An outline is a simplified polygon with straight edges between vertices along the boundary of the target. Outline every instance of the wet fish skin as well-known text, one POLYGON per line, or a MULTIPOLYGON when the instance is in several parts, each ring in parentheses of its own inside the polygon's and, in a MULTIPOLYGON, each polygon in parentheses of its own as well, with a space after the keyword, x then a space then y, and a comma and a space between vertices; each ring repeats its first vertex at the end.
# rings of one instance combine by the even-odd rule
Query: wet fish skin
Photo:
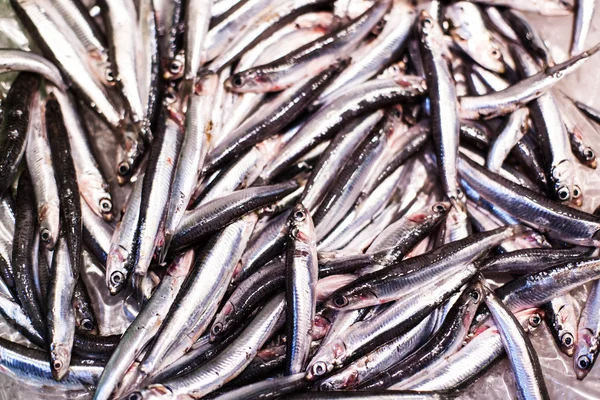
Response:
POLYGON ((14 278, 14 291, 18 300, 31 320, 34 327, 42 336, 45 335, 46 325, 43 315, 43 308, 35 293, 35 286, 33 269, 32 250, 36 224, 34 200, 34 190, 28 173, 24 172, 20 177, 16 200, 17 202, 15 232, 13 241, 12 258, 12 274, 14 278))
POLYGON ((0 195, 3 195, 8 189, 16 175, 19 163, 25 153, 26 139, 29 123, 30 113, 30 109, 34 100, 34 94, 37 90, 41 80, 34 74, 24 72, 20 73, 12 84, 3 106, 4 109, 2 123, 0 126, 0 147, 4 150, 0 161, 0 195))
POLYGON ((14 49, 2 49, 0 52, 0 72, 21 71, 26 71, 40 75, 57 87, 61 90, 65 91, 68 87, 63 80, 59 70, 57 69, 55 65, 43 57, 31 52, 14 49))
POLYGON ((186 213, 171 242, 171 251, 176 252, 192 245, 198 240, 212 232, 222 228, 233 220, 249 212, 265 206, 281 198, 298 188, 294 181, 268 186, 258 186, 242 190, 212 201, 186 213))
POLYGON ((310 343, 309 334, 312 327, 316 309, 316 288, 318 277, 318 263, 316 245, 317 238, 311 215, 300 202, 294 209, 290 217, 290 230, 286 252, 286 302, 287 306, 286 315, 286 330, 288 339, 286 353, 286 374, 291 375, 302 372, 307 361, 310 349, 310 343))
POLYGON ((72 301, 75 315, 75 322, 77 329, 88 332, 98 329, 97 326, 94 314, 92 309, 90 297, 82 280, 78 280, 76 283, 72 301))
POLYGON ((544 317, 547 325, 551 332, 556 343, 561 351, 569 357, 573 356, 577 339, 577 327, 579 312, 576 307, 574 298, 568 292, 553 299, 543 307, 545 313, 544 317))
POLYGON ((600 226, 600 221, 593 215, 554 202, 546 197, 505 179, 484 169, 477 164, 461 156, 459 162, 459 169, 461 176, 480 193, 482 197, 505 210, 509 210, 514 216, 522 221, 535 227, 542 232, 558 236, 563 240, 579 245, 598 246, 596 235, 600 226), (485 187, 481 186, 482 179, 485 179, 485 187))
POLYGON ((476 0, 476 2, 496 6, 503 6, 523 11, 540 13, 538 14, 549 16, 553 16, 568 15, 572 13, 573 8, 571 4, 565 1, 559 0, 545 0, 527 3, 525 4, 515 0, 476 0))
POLYGON ((538 357, 529 338, 514 315, 494 293, 491 289, 484 287, 484 298, 486 304, 490 310, 500 334, 503 345, 506 351, 515 375, 517 387, 517 397, 520 399, 549 399, 550 397, 544 381, 544 379, 538 357))
POLYGON ((585 44, 594 15, 595 11, 596 1, 590 0, 577 0, 575 8, 576 12, 575 19, 575 23, 573 29, 573 35, 570 50, 570 55, 575 55, 581 52, 585 49, 585 44))
POLYGON ((226 81, 226 87, 237 92, 270 92, 284 89, 311 73, 319 72, 331 65, 336 60, 347 58, 349 51, 353 50, 390 8, 391 0, 384 0, 376 3, 368 10, 354 20, 335 31, 301 47, 285 56, 265 65, 257 66, 235 74, 226 81))
POLYGON ((45 117, 51 150, 55 176, 60 197, 61 227, 70 255, 70 266, 73 271, 75 282, 78 278, 82 254, 82 225, 80 193, 69 140, 60 106, 55 96, 50 94, 46 103, 46 110, 45 117))

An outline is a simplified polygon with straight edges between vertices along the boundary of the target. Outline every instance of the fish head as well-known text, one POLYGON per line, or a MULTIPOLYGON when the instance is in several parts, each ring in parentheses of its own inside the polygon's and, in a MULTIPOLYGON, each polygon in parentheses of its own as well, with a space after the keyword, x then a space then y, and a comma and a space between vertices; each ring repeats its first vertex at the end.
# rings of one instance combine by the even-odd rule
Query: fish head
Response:
POLYGON ((577 342, 575 346, 573 361, 575 373, 578 380, 583 380, 587 375, 596 361, 598 349, 598 341, 593 331, 589 328, 579 329, 577 342))
POLYGON ((234 74, 225 81, 225 87, 232 91, 241 93, 252 92, 269 92, 279 89, 273 83, 268 74, 265 73, 259 69, 251 69, 234 74))
POLYGON ((463 320, 464 326, 469 327, 471 324, 476 314, 480 304, 483 302, 484 294, 484 290, 483 285, 480 281, 475 281, 472 285, 465 290, 459 299, 457 304, 462 304, 462 310, 463 320))
POLYGON ((68 374, 69 370, 71 355, 70 349, 66 346, 62 344, 57 343, 53 343, 50 347, 50 362, 52 374, 55 380, 60 381, 68 374))
POLYGON ((346 359, 346 349, 344 343, 339 339, 335 339, 320 349, 307 368, 307 372, 306 379, 312 381, 324 376, 332 371, 335 365, 339 365, 346 359))
POLYGON ((343 288, 332 295, 324 304, 327 307, 338 310, 351 310, 358 309, 374 305, 379 303, 378 297, 369 287, 359 287, 349 291, 343 290, 343 288))
POLYGON ((168 62, 164 69, 164 75, 163 75, 166 80, 177 80, 183 77, 184 72, 185 60, 185 55, 183 50, 180 50, 173 58, 170 62, 168 62))
POLYGON ((315 230, 310 213, 302 203, 298 203, 294 208, 290 216, 289 223, 290 233, 295 239, 305 243, 316 242, 315 230))

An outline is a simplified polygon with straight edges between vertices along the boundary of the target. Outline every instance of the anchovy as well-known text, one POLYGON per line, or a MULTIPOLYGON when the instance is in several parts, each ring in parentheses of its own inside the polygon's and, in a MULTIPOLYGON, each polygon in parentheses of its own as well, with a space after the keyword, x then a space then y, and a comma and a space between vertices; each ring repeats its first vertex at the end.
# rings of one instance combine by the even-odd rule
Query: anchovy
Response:
POLYGON ((595 11, 596 1, 588 0, 577 0, 575 10, 576 8, 575 22, 573 30, 573 35, 571 43, 570 52, 571 55, 575 55, 582 52, 585 48, 585 44, 593 19, 595 11))
POLYGON ((445 317, 437 332, 433 335, 417 350, 398 363, 391 366, 369 380, 360 385, 361 389, 379 389, 391 386, 419 373, 434 364, 439 360, 446 358, 459 351, 468 332, 469 327, 479 305, 483 300, 483 288, 479 282, 468 286, 452 306, 445 317))
POLYGON ((560 0, 543 0, 525 3, 520 2, 516 0, 475 0, 475 2, 496 6, 502 6, 528 12, 532 12, 547 16, 554 16, 569 15, 572 13, 573 7, 567 2, 560 0))
POLYGON ((570 243, 589 246, 599 246, 596 235, 600 227, 600 219, 592 215, 554 202, 541 195, 484 169, 477 164, 462 157, 459 160, 459 168, 460 174, 482 197, 508 212, 520 220, 535 227, 542 232, 557 236, 570 243))
POLYGON ((0 72, 25 71, 40 75, 64 92, 67 88, 63 80, 60 72, 55 65, 43 57, 34 53, 26 51, 14 49, 2 49, 0 52, 0 72))
POLYGON ((278 91, 286 88, 305 77, 310 73, 319 73, 337 60, 346 58, 351 51, 357 47, 360 42, 387 12, 392 0, 384 0, 376 3, 359 17, 333 32, 306 45, 270 63, 261 66, 257 66, 235 74, 226 81, 226 86, 230 89, 237 92, 265 92, 278 91))
POLYGON ((285 311, 285 302, 282 294, 268 302, 239 337, 234 341, 218 356, 209 363, 191 373, 175 379, 165 381, 147 388, 140 392, 141 398, 168 396, 192 393, 196 396, 203 396, 219 388, 240 374, 247 365, 251 362, 252 358, 272 334, 278 321, 285 311))
POLYGON ((216 74, 210 73, 200 77, 196 85, 195 91, 191 95, 188 102, 185 125, 185 134, 177 162, 172 185, 164 223, 165 244, 161 249, 161 261, 166 254, 172 237, 176 230, 189 204, 193 189, 201 173, 209 146, 212 132, 212 122, 210 118, 210 107, 213 101, 218 79, 216 74))
POLYGON ((112 198, 107 181, 100 170, 92 151, 90 141, 90 135, 86 128, 77 111, 75 101, 67 95, 58 91, 51 91, 59 102, 65 127, 68 133, 71 148, 76 149, 73 153, 73 159, 79 187, 83 198, 94 212, 99 216, 108 221, 113 220, 113 205, 112 198))
MULTIPOLYGON (((511 27, 520 39, 521 42, 528 51, 535 55, 537 59, 541 60, 545 66, 554 66, 554 61, 550 52, 542 39, 534 28, 529 23, 524 15, 517 11, 511 10, 503 10, 502 14, 507 22, 511 27)), ((527 74, 527 76, 531 76, 531 74, 527 74)))
POLYGON ((261 175, 262 181, 267 181, 279 175, 316 145, 335 135, 354 119, 394 104, 418 101, 425 95, 426 89, 424 80, 418 77, 406 76, 395 81, 386 79, 370 81, 352 88, 336 99, 322 108, 310 118, 286 145, 279 155, 267 166, 261 175))
POLYGON ((489 150, 486 162, 486 167, 493 172, 499 172, 504 162, 511 150, 522 138, 529 129, 529 125, 528 121, 529 113, 527 109, 519 109, 511 113, 501 131, 489 150))
POLYGON ((80 57, 76 48, 71 45, 68 39, 60 29, 50 19, 41 0, 11 0, 11 4, 19 18, 50 60, 56 63, 67 81, 72 87, 113 129, 119 127, 122 122, 122 116, 111 102, 101 84, 90 70, 89 66, 80 57))
POLYGON ((156 334, 165 318, 193 264, 194 252, 189 250, 184 255, 176 257, 167 270, 166 274, 152 297, 124 334, 108 362, 98 382, 97 388, 94 394, 94 400, 109 399, 112 393, 119 388, 121 381, 127 370, 145 346, 156 334))
MULTIPOLYGON (((146 355, 140 367, 140 371, 146 375, 153 371, 161 362, 163 357, 171 347, 181 340, 180 335, 189 335, 194 329, 197 322, 201 319, 207 319, 206 326, 210 322, 220 301, 224 295, 224 290, 231 278, 235 266, 239 260, 256 222, 256 216, 251 214, 233 223, 222 230, 210 241, 206 251, 197 260, 193 270, 188 277, 188 282, 185 287, 178 295, 169 312, 168 316, 163 324, 151 349, 146 355), (215 304, 214 311, 210 312, 210 317, 204 316, 211 304, 215 304), (211 267, 215 265, 221 266, 217 272, 211 267)), ((194 333, 199 337, 204 331, 194 333)))
POLYGON ((325 104, 336 98, 338 93, 342 93, 345 87, 363 83, 379 73, 392 60, 396 60, 400 54, 406 47, 406 43, 412 27, 417 17, 414 6, 406 2, 400 1, 394 1, 389 14, 383 18, 387 21, 383 30, 375 40, 359 48, 352 53, 350 65, 340 75, 320 96, 318 102, 325 104))
POLYGON ((548 68, 505 89, 501 91, 479 96, 465 96, 460 99, 460 116, 469 119, 487 119, 507 114, 519 108, 544 94, 563 78, 579 68, 599 49, 593 48, 574 57, 562 63, 548 68))
POLYGON ((327 86, 333 80, 337 77, 346 64, 342 62, 333 65, 325 69, 313 78, 307 81, 302 81, 288 89, 270 102, 231 133, 229 138, 217 146, 211 153, 209 162, 205 169, 210 172, 217 168, 221 167, 241 152, 261 141, 278 132, 298 116, 327 86))
POLYGON ((184 216, 171 242, 170 249, 175 252, 192 245, 201 238, 224 227, 232 221, 247 213, 269 204, 282 198, 297 188, 297 183, 289 182, 270 186, 254 187, 238 191, 214 200, 187 212, 184 216))
POLYGON ((483 271, 517 274, 526 274, 536 272, 545 269, 548 265, 562 262, 573 259, 580 259, 584 258, 589 254, 589 250, 585 248, 564 249, 540 248, 526 249, 504 253, 490 258, 483 263, 480 268, 483 271))
POLYGON ((69 139, 60 105, 53 93, 51 93, 46 104, 45 117, 51 150, 54 172, 58 189, 60 205, 60 224, 70 257, 70 266, 73 272, 74 283, 78 279, 81 261, 82 247, 82 225, 80 193, 69 139))
POLYGON ((134 272, 136 281, 145 276, 148 270, 156 248, 160 241, 157 237, 167 209, 173 177, 175 173, 176 161, 180 151, 183 133, 183 129, 177 116, 169 110, 165 110, 162 119, 161 126, 154 141, 143 182, 138 220, 132 252, 134 256, 134 272))
POLYGON ((95 318, 91 305, 91 300, 83 283, 80 279, 75 286, 72 302, 74 310, 75 320, 75 326, 82 331, 89 332, 97 329, 95 318))
POLYGON ((548 327, 559 349, 569 357, 573 356, 577 339, 577 325, 579 318, 579 310, 575 303, 575 299, 568 292, 553 299, 543 307, 545 320, 548 327))
POLYGON ((574 370, 578 380, 583 380, 591 370, 595 363, 598 355, 598 341, 600 336, 598 331, 599 323, 600 323, 598 309, 600 302, 600 293, 597 281, 591 285, 585 305, 582 309, 577 328, 577 335, 573 360, 574 370))
POLYGON ((408 331, 414 327, 435 308, 441 304, 465 283, 475 274, 476 269, 471 266, 447 278, 442 282, 436 282, 427 286, 417 294, 413 293, 396 302, 375 317, 367 321, 362 321, 357 323, 326 345, 322 346, 310 362, 307 368, 307 378, 312 381, 332 371, 335 367, 340 366, 371 351, 380 345, 408 331))
POLYGON ((493 291, 484 285, 484 300, 491 312, 501 337, 503 346, 505 349, 515 375, 517 388, 517 397, 520 399, 549 399, 550 397, 543 377, 540 363, 534 348, 529 338, 516 318, 503 302, 495 295, 493 291))
POLYGON ((190 1, 186 2, 184 12, 186 29, 184 34, 185 52, 185 56, 184 79, 194 81, 200 68, 204 61, 203 57, 205 54, 205 47, 204 43, 208 32, 211 15, 210 11, 214 0, 203 0, 201 1, 190 1))
POLYGON ((25 152, 27 132, 30 128, 30 111, 37 98, 35 95, 40 83, 39 79, 36 75, 22 71, 17 77, 11 86, 4 105, 4 112, 2 122, 0 126, 0 146, 3 150, 0 160, 0 195, 3 195, 8 189, 16 175, 18 169, 19 163, 25 152))
POLYGON ((456 165, 456 160, 458 153, 459 126, 457 96, 449 68, 450 55, 444 41, 441 28, 437 23, 426 11, 422 11, 418 21, 419 39, 421 53, 428 89, 431 94, 430 99, 431 128, 436 150, 436 155, 438 167, 441 172, 442 182, 446 196, 458 207, 458 187, 456 165))
POLYGON ((114 231, 111 225, 110 225, 96 215, 85 202, 82 202, 82 238, 86 249, 93 254, 96 259, 104 266, 106 266, 107 257, 110 251, 111 241, 114 231))
POLYGON ((287 306, 286 317, 287 322, 286 329, 288 339, 286 354, 286 375, 292 375, 303 371, 308 358, 310 347, 309 335, 315 315, 316 303, 316 287, 318 276, 318 265, 316 244, 317 236, 310 213, 300 202, 294 209, 290 217, 290 230, 286 253, 286 302, 287 306))
POLYGON ((218 396, 216 399, 221 400, 249 400, 262 399, 276 396, 280 396, 290 394, 302 389, 308 385, 303 373, 270 379, 234 389, 218 396))
POLYGON ((25 155, 29 172, 32 178, 37 206, 38 220, 40 227, 40 238, 47 249, 53 250, 58 236, 60 219, 59 200, 57 185, 54 175, 52 160, 50 153, 50 147, 42 112, 39 94, 35 94, 35 99, 32 105, 30 119, 30 124, 25 155))

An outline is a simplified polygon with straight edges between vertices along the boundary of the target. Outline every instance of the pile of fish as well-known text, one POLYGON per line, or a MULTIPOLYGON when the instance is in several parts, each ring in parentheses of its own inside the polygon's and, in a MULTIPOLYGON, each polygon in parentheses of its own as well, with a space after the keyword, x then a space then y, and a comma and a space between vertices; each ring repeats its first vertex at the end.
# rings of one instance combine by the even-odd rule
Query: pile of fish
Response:
POLYGON ((21 387, 39 394, 100 399, 253 399, 291 396, 295 399, 379 398, 451 398, 506 353, 514 372, 519 399, 550 398, 539 361, 528 334, 545 321, 560 351, 572 358, 576 377, 583 380, 597 360, 600 343, 600 217, 581 210, 597 207, 585 195, 586 181, 598 164, 590 143, 599 139, 600 112, 567 96, 555 85, 586 62, 600 46, 585 46, 596 1, 518 0, 429 1, 417 4, 406 0, 104 0, 92 6, 79 0, 10 0, 11 5, 34 49, 0 49, 0 72, 18 72, 2 104, 0 136, 0 315, 29 341, 27 346, 0 338, 0 372, 16 379, 21 387), (552 16, 573 14, 574 24, 569 58, 558 63, 523 12, 552 16), (107 140, 120 142, 111 167, 100 166, 107 140), (592 282, 582 310, 569 292, 592 282), (116 192, 127 193, 126 203, 117 205, 116 192))

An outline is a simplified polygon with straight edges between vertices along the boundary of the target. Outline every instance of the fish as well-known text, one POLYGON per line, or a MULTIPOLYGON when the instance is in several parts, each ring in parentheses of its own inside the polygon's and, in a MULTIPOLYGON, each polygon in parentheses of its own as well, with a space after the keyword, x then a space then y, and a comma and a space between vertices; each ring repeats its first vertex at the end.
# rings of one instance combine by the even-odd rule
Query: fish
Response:
POLYGON ((577 327, 577 334, 573 356, 573 364, 575 374, 578 380, 583 380, 588 374, 594 365, 597 357, 598 325, 597 315, 596 311, 598 306, 598 286, 596 281, 591 286, 585 305, 581 311, 577 327))
POLYGON ((574 347, 577 340, 577 324, 579 315, 579 311, 576 306, 574 298, 568 293, 566 293, 553 299, 544 307, 546 323, 550 330, 560 350, 568 356, 572 357, 575 349, 574 347))

